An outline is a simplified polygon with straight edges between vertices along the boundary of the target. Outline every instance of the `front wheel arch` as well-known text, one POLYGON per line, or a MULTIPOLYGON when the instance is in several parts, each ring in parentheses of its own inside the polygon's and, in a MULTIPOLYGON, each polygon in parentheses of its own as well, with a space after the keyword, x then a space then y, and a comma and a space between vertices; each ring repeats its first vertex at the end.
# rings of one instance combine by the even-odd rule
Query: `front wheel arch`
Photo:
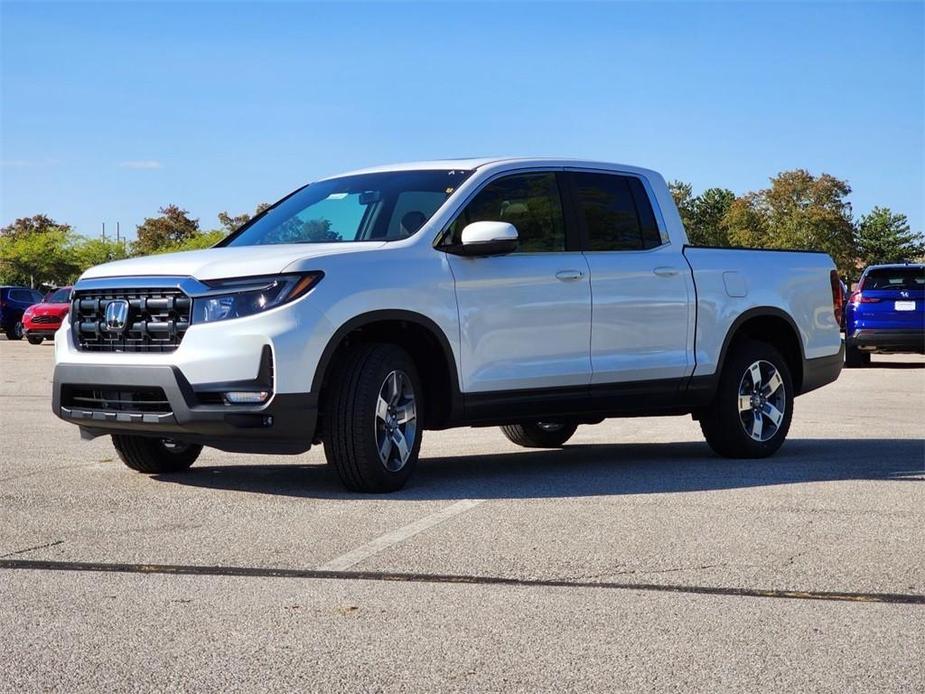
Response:
POLYGON ((358 315, 344 323, 332 336, 323 350, 311 382, 311 392, 319 394, 323 414, 332 374, 336 371, 337 361, 355 344, 362 342, 374 342, 394 344, 407 351, 415 362, 425 389, 427 408, 423 422, 426 428, 442 428, 462 416, 462 400, 454 352, 446 335, 437 323, 422 314, 411 311, 390 309, 373 311, 358 315))

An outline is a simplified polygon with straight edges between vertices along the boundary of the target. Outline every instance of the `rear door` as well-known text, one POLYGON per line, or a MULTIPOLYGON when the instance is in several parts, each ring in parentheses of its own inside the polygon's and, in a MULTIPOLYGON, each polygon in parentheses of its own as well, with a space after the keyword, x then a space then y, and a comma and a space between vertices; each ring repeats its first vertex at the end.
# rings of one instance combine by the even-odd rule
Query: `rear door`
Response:
POLYGON ((691 374, 693 367, 693 335, 695 306, 691 273, 679 247, 672 247, 659 225, 645 182, 639 177, 606 172, 574 171, 569 176, 571 194, 583 238, 584 253, 590 269, 593 313, 591 342, 592 384, 598 384, 683 378, 691 374))
POLYGON ((519 250, 508 255, 491 257, 463 257, 447 254, 448 262, 454 277, 460 324, 462 387, 466 393, 588 385, 590 378, 591 297, 587 263, 579 248, 577 237, 566 223, 557 173, 549 171, 507 174, 488 183, 473 197, 450 226, 447 242, 456 243, 465 225, 478 221, 504 221, 515 225, 519 236, 519 250))

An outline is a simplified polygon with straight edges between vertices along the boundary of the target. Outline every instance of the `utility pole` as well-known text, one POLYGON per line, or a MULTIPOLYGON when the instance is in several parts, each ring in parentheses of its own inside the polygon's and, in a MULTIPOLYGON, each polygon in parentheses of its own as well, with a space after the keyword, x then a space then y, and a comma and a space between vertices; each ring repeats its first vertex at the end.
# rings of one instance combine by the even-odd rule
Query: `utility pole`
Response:
POLYGON ((119 242, 120 240, 120 224, 117 220, 116 233, 116 241, 119 242))
POLYGON ((102 222, 102 231, 101 238, 105 240, 106 237, 105 222, 102 222))

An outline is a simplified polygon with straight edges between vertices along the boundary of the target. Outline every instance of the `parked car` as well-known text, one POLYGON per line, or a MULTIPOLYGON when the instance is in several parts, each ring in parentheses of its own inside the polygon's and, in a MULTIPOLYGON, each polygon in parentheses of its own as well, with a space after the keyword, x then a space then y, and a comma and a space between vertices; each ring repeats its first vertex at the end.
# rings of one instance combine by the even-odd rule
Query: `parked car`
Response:
POLYGON ((20 340, 23 336, 23 315, 28 307, 42 300, 42 293, 26 287, 12 286, 0 286, 0 328, 8 340, 20 340))
POLYGON ((863 272, 856 290, 851 294, 846 309, 845 331, 846 349, 846 366, 854 368, 870 365, 871 353, 925 353, 925 264, 892 264, 871 266, 863 272))
POLYGON ((837 379, 845 358, 838 324, 842 298, 833 263, 825 253, 692 248, 662 176, 642 168, 574 160, 484 159, 431 162, 375 168, 314 182, 286 197, 211 249, 112 262, 86 271, 75 285, 69 317, 57 334, 53 405, 56 415, 79 426, 85 438, 109 434, 123 463, 146 474, 188 469, 205 445, 229 451, 296 454, 319 442, 347 488, 368 492, 392 491, 403 486, 415 467, 424 429, 497 425, 513 443, 527 447, 561 447, 580 426, 612 417, 690 414, 699 421, 708 444, 720 455, 741 458, 768 457, 784 443, 796 397, 837 379))
POLYGON ((47 294, 42 301, 29 307, 23 315, 23 328, 25 336, 30 343, 36 345, 41 344, 45 338, 53 338, 55 333, 60 326, 70 307, 70 299, 71 287, 62 287, 47 294))

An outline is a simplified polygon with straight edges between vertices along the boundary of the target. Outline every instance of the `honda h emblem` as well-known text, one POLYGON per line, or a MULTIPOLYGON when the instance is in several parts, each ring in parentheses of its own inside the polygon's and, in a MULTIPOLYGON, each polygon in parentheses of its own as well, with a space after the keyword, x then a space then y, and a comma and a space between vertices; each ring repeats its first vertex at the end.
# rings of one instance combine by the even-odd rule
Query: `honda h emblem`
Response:
POLYGON ((125 329, 128 317, 129 309, 128 301, 119 299, 121 300, 113 300, 108 303, 105 308, 103 329, 108 332, 120 332, 125 329))

